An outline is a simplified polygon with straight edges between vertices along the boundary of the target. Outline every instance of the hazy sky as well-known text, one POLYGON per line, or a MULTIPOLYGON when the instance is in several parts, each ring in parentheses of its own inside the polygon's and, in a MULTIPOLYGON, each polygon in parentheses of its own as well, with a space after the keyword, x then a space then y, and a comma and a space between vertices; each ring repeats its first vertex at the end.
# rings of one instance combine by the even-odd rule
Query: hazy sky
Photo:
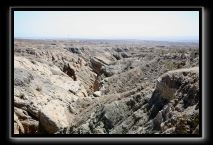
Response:
POLYGON ((198 40, 199 34, 199 11, 54 11, 14 11, 14 33, 15 37, 45 38, 73 38, 112 39, 152 39, 154 40, 159 39, 159 40, 163 39, 167 40, 174 39, 194 39, 198 40))

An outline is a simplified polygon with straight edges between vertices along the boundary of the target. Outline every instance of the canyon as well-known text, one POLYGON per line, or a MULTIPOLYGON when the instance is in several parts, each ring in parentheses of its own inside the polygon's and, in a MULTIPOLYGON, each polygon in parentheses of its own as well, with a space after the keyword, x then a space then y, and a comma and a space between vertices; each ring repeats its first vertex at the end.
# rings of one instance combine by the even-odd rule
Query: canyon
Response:
POLYGON ((181 42, 151 41, 131 40, 47 40, 15 39, 14 44, 14 89, 13 104, 14 134, 199 134, 200 122, 200 104, 201 96, 199 86, 199 43, 181 42))

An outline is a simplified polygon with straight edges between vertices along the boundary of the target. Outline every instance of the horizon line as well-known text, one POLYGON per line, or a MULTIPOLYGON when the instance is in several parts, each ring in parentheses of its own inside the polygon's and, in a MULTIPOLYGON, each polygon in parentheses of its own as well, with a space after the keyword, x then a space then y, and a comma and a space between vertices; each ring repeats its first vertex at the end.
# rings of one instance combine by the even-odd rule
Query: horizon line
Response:
POLYGON ((96 38, 92 37, 94 38, 80 37, 56 37, 52 36, 48 37, 38 37, 34 36, 30 37, 22 37, 18 36, 20 37, 14 37, 14 39, 26 39, 39 40, 43 40, 41 39, 46 40, 128 40, 149 41, 161 41, 178 42, 199 42, 199 39, 173 39, 178 37, 173 37, 173 38, 172 40, 170 36, 170 39, 162 38, 163 39, 153 38, 96 38))

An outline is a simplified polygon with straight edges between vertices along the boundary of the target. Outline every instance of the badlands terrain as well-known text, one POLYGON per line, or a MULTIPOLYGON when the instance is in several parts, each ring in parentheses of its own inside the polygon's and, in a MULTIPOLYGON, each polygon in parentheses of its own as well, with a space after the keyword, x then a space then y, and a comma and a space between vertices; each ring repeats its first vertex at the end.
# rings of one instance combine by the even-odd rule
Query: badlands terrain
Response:
POLYGON ((13 104, 14 114, 14 134, 199 134, 199 101, 201 96, 199 90, 199 52, 198 43, 178 42, 145 41, 133 40, 43 40, 15 39, 14 46, 14 100, 13 104))

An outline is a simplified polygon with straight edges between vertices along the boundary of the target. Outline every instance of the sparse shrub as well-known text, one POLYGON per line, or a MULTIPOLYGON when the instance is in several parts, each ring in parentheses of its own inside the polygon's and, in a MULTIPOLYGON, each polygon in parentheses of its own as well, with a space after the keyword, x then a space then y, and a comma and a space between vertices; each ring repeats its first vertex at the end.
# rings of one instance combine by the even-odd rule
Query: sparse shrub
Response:
POLYGON ((194 129, 198 126, 196 125, 199 125, 199 114, 193 114, 195 115, 191 116, 190 121, 191 119, 191 123, 190 124, 193 129, 194 129))
POLYGON ((190 56, 190 58, 197 58, 195 57, 199 56, 199 50, 194 49, 196 50, 191 51, 190 56))
POLYGON ((174 88, 170 88, 169 86, 164 83, 160 85, 157 85, 157 89, 160 93, 162 97, 168 100, 171 100, 175 98, 175 89, 174 88))
POLYGON ((176 127, 176 130, 175 130, 177 134, 187 134, 192 133, 192 132, 199 124, 199 114, 197 113, 198 114, 194 114, 190 117, 188 117, 185 115, 180 116, 176 119, 177 121, 177 123, 175 127, 176 127))
POLYGON ((106 87, 103 92, 103 94, 108 94, 110 91, 109 87, 106 87))
POLYGON ((177 64, 176 64, 173 62, 169 60, 164 63, 165 68, 169 70, 173 70, 177 68, 177 64))
POLYGON ((177 118, 177 123, 175 127, 177 128, 175 130, 176 134, 189 134, 190 133, 190 129, 188 123, 187 124, 187 119, 186 115, 184 115, 182 116, 177 118))

